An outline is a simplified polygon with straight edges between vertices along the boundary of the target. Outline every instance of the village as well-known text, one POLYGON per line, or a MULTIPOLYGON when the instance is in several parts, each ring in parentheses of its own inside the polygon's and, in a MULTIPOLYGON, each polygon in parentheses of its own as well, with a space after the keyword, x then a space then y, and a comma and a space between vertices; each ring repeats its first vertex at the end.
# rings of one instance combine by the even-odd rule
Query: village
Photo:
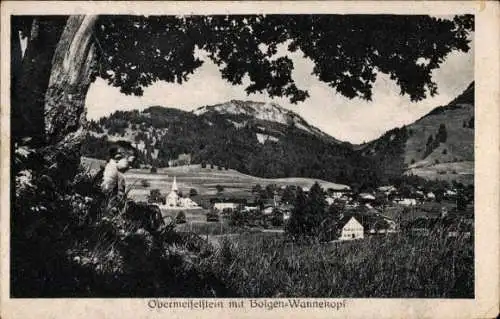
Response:
MULTIPOLYGON (((453 237, 459 236, 470 237, 473 233, 473 196, 471 189, 461 186, 433 191, 420 186, 416 187, 385 185, 369 191, 357 192, 348 187, 331 188, 321 191, 323 200, 319 207, 324 211, 324 216, 332 221, 327 238, 336 241, 358 240, 373 236, 388 235, 402 232, 413 235, 426 236, 437 227, 441 227, 446 236, 453 237)), ((169 189, 162 192, 157 189, 151 190, 148 199, 149 204, 155 205, 161 212, 166 223, 176 223, 179 230, 196 232, 202 235, 227 235, 232 233, 245 231, 284 233, 293 213, 301 214, 295 207, 296 195, 298 191, 308 197, 311 188, 292 185, 282 185, 270 184, 263 186, 256 184, 252 189, 250 194, 236 196, 230 193, 224 193, 224 186, 218 185, 217 193, 211 196, 204 196, 197 193, 196 189, 191 188, 189 192, 180 191, 174 175, 169 189)))

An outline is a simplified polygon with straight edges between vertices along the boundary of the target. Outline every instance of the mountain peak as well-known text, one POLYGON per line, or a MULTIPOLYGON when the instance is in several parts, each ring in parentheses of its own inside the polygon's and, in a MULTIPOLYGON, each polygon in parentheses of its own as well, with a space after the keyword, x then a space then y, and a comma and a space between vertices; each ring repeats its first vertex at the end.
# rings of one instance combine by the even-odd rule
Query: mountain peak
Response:
POLYGON ((198 116, 209 113, 214 113, 230 115, 244 115, 258 120, 282 124, 283 125, 288 126, 292 125, 299 129, 309 133, 336 141, 335 139, 313 126, 307 123, 301 116, 294 112, 285 108, 274 102, 266 102, 248 101, 232 99, 232 100, 223 103, 207 106, 200 107, 192 111, 192 113, 198 116))

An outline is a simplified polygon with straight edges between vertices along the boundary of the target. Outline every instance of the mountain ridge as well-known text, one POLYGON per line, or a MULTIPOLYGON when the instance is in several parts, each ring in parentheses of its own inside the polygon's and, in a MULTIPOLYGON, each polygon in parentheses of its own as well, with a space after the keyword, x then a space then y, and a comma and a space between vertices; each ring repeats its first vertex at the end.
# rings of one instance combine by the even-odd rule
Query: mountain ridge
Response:
POLYGON ((466 90, 447 105, 437 107, 411 124, 389 130, 379 138, 360 145, 340 141, 308 123, 299 115, 274 103, 234 100, 212 105, 202 106, 191 111, 187 111, 159 106, 152 106, 142 111, 118 111, 97 121, 90 121, 90 132, 84 147, 84 155, 106 158, 106 145, 112 139, 127 139, 140 149, 140 163, 161 167, 195 163, 235 169, 255 176, 276 178, 289 176, 319 178, 341 183, 371 183, 404 174, 414 174, 427 178, 429 168, 436 171, 430 178, 450 177, 448 173, 458 176, 467 171, 465 175, 470 179, 470 165, 465 163, 473 163, 474 107, 474 81, 466 90))
POLYGON ((381 163, 382 169, 388 171, 397 170, 406 175, 415 175, 430 179, 458 180, 467 183, 473 183, 474 141, 474 82, 472 82, 462 93, 446 105, 437 107, 412 123, 399 128, 390 130, 377 139, 360 146, 352 146, 356 151, 381 163))

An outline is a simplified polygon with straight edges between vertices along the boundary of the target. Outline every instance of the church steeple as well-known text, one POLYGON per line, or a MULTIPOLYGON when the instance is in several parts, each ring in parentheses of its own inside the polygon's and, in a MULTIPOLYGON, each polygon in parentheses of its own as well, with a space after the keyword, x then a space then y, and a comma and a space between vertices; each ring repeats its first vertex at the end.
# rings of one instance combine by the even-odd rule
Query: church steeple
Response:
POLYGON ((178 190, 178 189, 176 181, 176 177, 174 175, 174 179, 173 181, 171 190, 172 192, 176 192, 177 194, 178 190))

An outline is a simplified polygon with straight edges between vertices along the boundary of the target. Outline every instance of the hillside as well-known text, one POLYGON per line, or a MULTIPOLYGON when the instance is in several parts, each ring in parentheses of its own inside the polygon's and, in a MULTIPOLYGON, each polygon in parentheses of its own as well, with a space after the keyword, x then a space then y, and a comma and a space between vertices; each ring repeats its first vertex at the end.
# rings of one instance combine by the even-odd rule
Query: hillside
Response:
POLYGON ((203 107, 191 112, 155 106, 142 111, 118 111, 89 125, 90 131, 82 149, 83 155, 100 159, 106 158, 109 143, 114 140, 123 139, 131 141, 139 151, 140 164, 158 167, 168 167, 192 164, 200 164, 233 169, 245 174, 266 178, 300 177, 315 178, 343 184, 349 184, 366 180, 373 181, 375 172, 370 162, 352 149, 351 144, 341 142, 309 124, 298 115, 273 103, 265 103, 233 100, 226 103, 203 107))
POLYGON ((364 156, 369 157, 380 163, 381 170, 388 174, 395 174, 400 173, 417 175, 429 179, 455 180, 467 183, 473 183, 474 151, 474 83, 471 84, 462 94, 445 106, 437 107, 429 113, 413 123, 404 127, 391 130, 376 140, 355 148, 364 156))
POLYGON ((156 174, 149 173, 149 170, 141 169, 135 169, 126 173, 127 185, 133 185, 130 196, 139 200, 145 200, 151 189, 158 189, 164 194, 169 193, 174 175, 176 178, 178 187, 182 193, 188 194, 190 189, 194 187, 200 195, 212 195, 216 194, 216 186, 220 185, 224 187, 223 193, 227 195, 245 197, 251 194, 252 187, 259 183, 263 187, 270 184, 276 184, 278 187, 291 185, 310 188, 317 181, 325 190, 329 188, 336 190, 348 189, 349 186, 330 182, 319 179, 301 178, 284 178, 270 179, 262 178, 242 173, 232 169, 226 170, 203 168, 199 165, 188 165, 183 166, 159 169, 156 174), (147 180, 149 183, 148 188, 141 185, 141 180, 147 180))

